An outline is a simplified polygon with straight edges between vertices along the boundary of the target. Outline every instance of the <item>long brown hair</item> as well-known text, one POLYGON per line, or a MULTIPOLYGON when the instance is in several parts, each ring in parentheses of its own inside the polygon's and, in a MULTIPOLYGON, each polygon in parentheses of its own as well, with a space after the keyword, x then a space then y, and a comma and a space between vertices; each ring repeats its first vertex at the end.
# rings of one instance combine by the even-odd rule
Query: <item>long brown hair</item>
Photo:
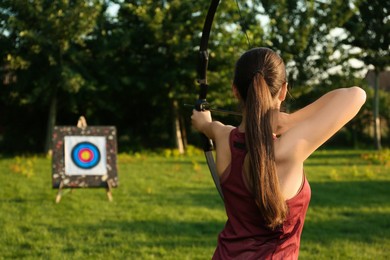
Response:
POLYGON ((282 86, 286 81, 286 75, 284 62, 275 52, 267 48, 256 48, 250 50, 243 54, 237 62, 235 69, 234 84, 240 94, 246 115, 245 128, 246 147, 248 152, 245 159, 244 167, 247 171, 248 180, 255 196, 256 202, 268 227, 273 229, 282 224, 287 215, 288 208, 281 192, 277 175, 276 170, 273 135, 271 124, 272 108, 273 100, 282 86))

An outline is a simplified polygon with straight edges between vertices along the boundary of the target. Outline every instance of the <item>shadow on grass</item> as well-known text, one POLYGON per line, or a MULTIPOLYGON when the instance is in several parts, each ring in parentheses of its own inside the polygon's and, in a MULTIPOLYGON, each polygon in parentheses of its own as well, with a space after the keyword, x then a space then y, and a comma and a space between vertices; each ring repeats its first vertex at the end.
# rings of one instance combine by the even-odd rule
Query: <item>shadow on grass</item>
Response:
POLYGON ((223 201, 220 197, 218 192, 215 187, 205 188, 188 188, 182 187, 184 188, 179 188, 174 192, 166 194, 156 195, 157 199, 163 197, 162 203, 172 205, 181 206, 179 207, 188 206, 199 206, 211 209, 224 209, 223 201))
MULTIPOLYGON (((195 246, 200 247, 215 246, 218 234, 221 230, 224 223, 217 221, 191 222, 189 221, 162 220, 143 220, 115 221, 110 220, 97 224, 91 224, 73 225, 72 229, 76 230, 80 236, 94 236, 99 241, 103 241, 106 239, 112 243, 122 244, 125 241, 116 241, 119 239, 128 237, 132 246, 149 248, 158 247, 170 248, 181 247, 191 247, 195 246)), ((70 228, 54 227, 49 229, 50 232, 60 236, 67 237, 70 228)))
POLYGON ((311 155, 308 160, 304 161, 306 166, 335 166, 333 167, 339 166, 362 165, 369 165, 371 164, 360 156, 365 152, 359 151, 350 150, 342 151, 344 150, 336 151, 329 152, 325 150, 324 151, 318 152, 311 155))
POLYGON ((320 159, 320 158, 324 159, 331 158, 359 158, 362 153, 364 153, 364 151, 358 150, 334 150, 336 151, 330 150, 319 150, 311 155, 310 158, 315 158, 320 159))
POLYGON ((357 166, 365 166, 373 165, 362 159, 359 161, 353 160, 340 162, 332 161, 331 160, 327 161, 324 160, 320 162, 316 162, 316 161, 312 160, 306 161, 304 164, 306 168, 306 166, 315 167, 323 167, 321 166, 328 167, 333 167, 331 168, 340 167, 348 167, 356 165, 357 166))
POLYGON ((390 181, 331 181, 327 182, 310 182, 312 193, 312 197, 310 206, 323 207, 368 207, 379 206, 390 207, 390 181))
MULTIPOLYGON (((360 181, 358 182, 337 182, 311 183, 312 193, 312 199, 304 229, 303 240, 330 246, 337 241, 368 244, 390 239, 390 182, 368 181, 360 181)), ((168 251, 178 247, 186 248, 197 247, 215 247, 217 236, 224 224, 224 220, 196 220, 192 221, 181 216, 178 209, 177 218, 173 215, 165 219, 159 218, 155 211, 151 216, 146 214, 144 219, 138 219, 120 220, 109 219, 103 220, 99 223, 92 223, 73 224, 72 229, 76 230, 82 236, 97 236, 99 244, 107 240, 111 244, 117 244, 122 247, 127 246, 126 243, 130 243, 130 247, 141 247, 153 250, 158 247, 168 251), (128 236, 129 241, 121 241, 128 236)), ((150 201, 150 207, 161 207, 171 211, 174 206, 182 210, 188 207, 195 206, 214 207, 216 203, 221 204, 219 197, 215 196, 210 202, 210 196, 214 190, 194 189, 184 196, 159 196, 161 201, 157 205, 150 201)), ((59 227, 54 227, 49 231, 59 236, 66 236, 70 229, 59 227)))
POLYGON ((343 241, 355 241, 361 243, 366 243, 379 242, 383 240, 390 240, 390 181, 360 181, 358 182, 337 182, 311 183, 312 197, 308 212, 303 235, 304 239, 323 244, 331 244, 338 240, 343 241))
MULTIPOLYGON (((358 242, 364 242, 379 241, 383 238, 390 239, 390 181, 341 181, 339 182, 332 181, 328 182, 314 182, 310 183, 312 191, 312 199, 309 207, 311 216, 310 215, 305 224, 305 233, 312 239, 331 244, 335 240, 339 239, 344 240, 346 239, 358 242)), ((223 210, 223 205, 221 200, 214 189, 191 189, 187 190, 183 189, 180 198, 174 195, 164 197, 164 203, 176 205, 180 207, 193 206, 202 206, 204 207, 223 210)), ((206 226, 211 225, 207 221, 206 226)))

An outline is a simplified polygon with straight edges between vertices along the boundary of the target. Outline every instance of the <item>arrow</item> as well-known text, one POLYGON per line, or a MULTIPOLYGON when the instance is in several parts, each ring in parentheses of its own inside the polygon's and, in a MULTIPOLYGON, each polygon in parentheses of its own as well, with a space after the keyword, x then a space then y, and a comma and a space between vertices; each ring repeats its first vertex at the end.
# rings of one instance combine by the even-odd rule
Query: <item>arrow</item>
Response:
MULTIPOLYGON (((202 111, 208 110, 209 111, 218 113, 231 115, 242 116, 242 113, 234 111, 227 110, 215 108, 211 108, 209 104, 208 103, 204 103, 202 107, 202 111)), ((190 107, 194 108, 194 105, 188 104, 184 104, 185 107, 190 107)))

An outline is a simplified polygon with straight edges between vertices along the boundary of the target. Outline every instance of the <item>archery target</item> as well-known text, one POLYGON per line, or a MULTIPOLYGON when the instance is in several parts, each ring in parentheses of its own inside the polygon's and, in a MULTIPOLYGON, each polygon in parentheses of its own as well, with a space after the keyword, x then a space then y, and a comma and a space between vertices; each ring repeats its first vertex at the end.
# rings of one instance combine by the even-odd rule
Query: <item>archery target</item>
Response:
POLYGON ((64 136, 65 170, 65 175, 103 175, 107 174, 106 159, 106 138, 101 136, 64 136))
POLYGON ((87 142, 81 142, 76 145, 73 148, 71 152, 71 158, 73 163, 77 166, 83 169, 90 169, 98 165, 99 162, 101 157, 99 150, 93 143, 87 142))

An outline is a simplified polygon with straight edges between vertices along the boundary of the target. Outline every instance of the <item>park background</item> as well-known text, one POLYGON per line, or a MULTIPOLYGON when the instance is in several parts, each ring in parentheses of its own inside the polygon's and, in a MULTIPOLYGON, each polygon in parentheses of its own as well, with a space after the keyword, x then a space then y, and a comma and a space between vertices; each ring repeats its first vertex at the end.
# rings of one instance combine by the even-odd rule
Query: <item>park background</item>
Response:
MULTIPOLYGON (((137 1, 5 0, 0 2, 0 74, 0 173, 1 227, 3 231, 1 239, 0 259, 17 258, 101 259, 105 258, 180 259, 208 259, 212 254, 217 235, 225 220, 224 210, 199 149, 201 139, 190 127, 190 110, 182 105, 197 100, 196 69, 200 37, 209 1, 137 1), (114 192, 114 201, 109 204, 98 190, 82 190, 67 194, 59 206, 54 203, 55 191, 51 189, 51 138, 54 125, 75 125, 81 115, 86 117, 88 125, 115 125, 118 132, 118 171, 121 184, 114 192)), ((390 142, 390 48, 390 2, 377 0, 334 1, 230 1, 220 2, 210 35, 209 92, 208 99, 214 107, 237 110, 237 105, 230 90, 235 60, 247 49, 257 46, 265 46, 276 50, 286 62, 291 95, 285 106, 286 111, 293 111, 311 102, 331 89, 355 85, 363 87, 368 95, 367 102, 357 116, 307 161, 306 170, 314 192, 302 239, 302 258, 328 258, 384 259, 389 256, 390 240, 389 146, 390 142)), ((236 124, 240 118, 213 114, 215 118, 226 123, 236 124)))

